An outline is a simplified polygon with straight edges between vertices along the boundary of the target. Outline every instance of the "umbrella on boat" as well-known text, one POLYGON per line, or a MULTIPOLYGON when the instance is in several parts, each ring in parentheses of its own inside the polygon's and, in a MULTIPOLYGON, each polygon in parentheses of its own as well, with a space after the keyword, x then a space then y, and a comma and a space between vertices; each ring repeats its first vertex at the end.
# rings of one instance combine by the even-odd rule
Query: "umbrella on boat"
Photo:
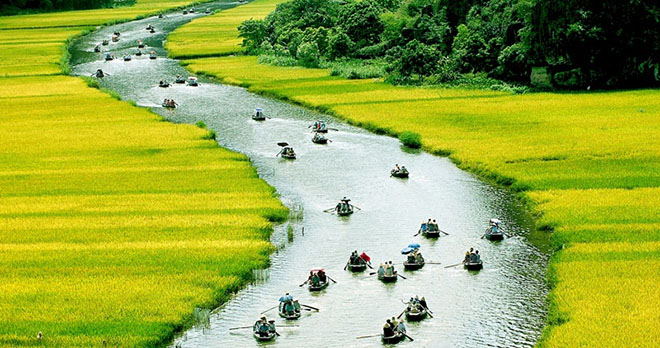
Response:
POLYGON ((416 243, 411 243, 406 247, 401 250, 401 253, 405 255, 410 253, 420 248, 421 246, 420 244, 416 243))
POLYGON ((279 145, 281 147, 285 147, 289 145, 287 142, 278 142, 277 145, 279 145))

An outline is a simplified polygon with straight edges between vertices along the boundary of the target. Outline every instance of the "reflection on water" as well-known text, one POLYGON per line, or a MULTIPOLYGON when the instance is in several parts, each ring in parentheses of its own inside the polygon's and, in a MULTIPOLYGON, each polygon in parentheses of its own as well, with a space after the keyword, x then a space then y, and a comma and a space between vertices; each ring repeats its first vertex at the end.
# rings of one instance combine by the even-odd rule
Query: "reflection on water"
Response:
MULTIPOLYGON (((102 29, 79 40, 72 48, 75 74, 88 75, 100 68, 111 75, 102 80, 102 85, 143 106, 150 107, 173 122, 194 123, 201 120, 217 131, 219 144, 249 155, 262 177, 278 190, 284 203, 305 213, 299 218, 276 227, 272 240, 278 248, 272 257, 272 268, 255 272, 256 282, 237 294, 234 299, 212 313, 198 311, 199 323, 174 342, 184 347, 253 347, 257 345, 284 347, 367 347, 380 345, 379 338, 355 339, 361 335, 379 334, 385 319, 399 314, 405 308, 401 301, 415 295, 425 296, 435 318, 408 324, 408 332, 416 341, 404 341, 400 346, 431 347, 532 347, 540 334, 546 310, 544 302, 547 290, 543 281, 548 257, 528 242, 529 221, 508 194, 480 182, 445 159, 414 151, 404 151, 396 139, 371 134, 330 119, 330 127, 340 129, 327 135, 333 142, 327 145, 312 144, 308 126, 316 119, 329 117, 298 107, 252 94, 241 88, 215 84, 202 78, 200 87, 176 85, 170 88, 156 87, 160 78, 172 81, 177 74, 188 75, 178 62, 163 58, 162 42, 170 31, 191 19, 190 15, 173 14, 163 19, 151 18, 102 29), (366 251, 376 263, 387 261, 403 262, 400 250, 412 242, 418 242, 427 261, 439 262, 443 265, 427 265, 417 272, 400 271, 408 279, 385 285, 366 273, 354 274, 342 270, 352 250, 366 251), (249 330, 227 331, 231 327, 249 325, 265 310, 277 304, 277 299, 288 290, 304 304, 320 308, 320 312, 304 312, 296 327, 279 329, 282 336, 271 343, 257 344, 249 330), (162 58, 155 60, 142 56, 127 62, 119 60, 104 62, 101 53, 93 53, 94 46, 116 30, 122 32, 120 41, 109 46, 117 57, 135 51, 136 40, 141 39, 162 58), (312 267, 323 267, 337 283, 318 293, 310 293, 300 285, 312 267), (499 243, 480 239, 490 217, 500 217, 508 231, 516 236, 499 243), (444 268, 461 261, 468 247, 479 249, 486 267, 478 273, 467 272, 460 267, 444 268), (430 217, 437 219, 442 229, 451 235, 436 240, 427 240, 415 234, 421 221, 430 217), (361 209, 346 219, 322 212, 346 195, 361 209), (296 149, 298 159, 290 162, 276 157, 279 141, 286 141, 296 149), (404 165, 412 172, 409 180, 390 178, 389 171, 396 163, 404 165), (250 120, 254 107, 263 107, 271 119, 261 123, 250 120), (181 105, 174 111, 158 107, 164 98, 173 98, 181 105), (144 28, 152 23, 158 32, 150 35, 144 28)), ((234 6, 230 3, 214 3, 213 8, 234 6)), ((278 314, 274 310, 268 313, 272 318, 278 314)))

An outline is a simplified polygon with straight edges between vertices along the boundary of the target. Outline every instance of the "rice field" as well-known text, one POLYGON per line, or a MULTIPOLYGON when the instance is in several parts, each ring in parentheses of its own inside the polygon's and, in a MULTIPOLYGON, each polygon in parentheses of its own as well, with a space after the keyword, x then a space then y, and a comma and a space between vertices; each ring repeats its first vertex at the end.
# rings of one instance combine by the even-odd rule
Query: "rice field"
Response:
POLYGON ((222 11, 214 15, 198 19, 181 27, 171 34, 165 46, 170 56, 176 58, 227 55, 241 52, 241 44, 242 40, 238 38, 238 26, 244 21, 250 19, 261 19, 274 10, 277 4, 284 2, 286 0, 254 0, 247 4, 236 7, 230 12, 222 11))
MULTIPOLYGON (((659 293, 655 289, 660 277, 660 173, 660 90, 643 90, 579 93, 533 93, 522 95, 480 90, 406 87, 396 87, 377 80, 348 80, 332 76, 328 70, 260 65, 255 57, 243 56, 221 57, 225 52, 218 52, 217 56, 182 61, 190 71, 216 76, 225 83, 243 86, 250 90, 330 113, 353 124, 394 136, 410 130, 421 135, 424 149, 430 152, 448 156, 461 167, 525 195, 538 215, 538 228, 542 231, 554 231, 550 239, 557 252, 550 267, 549 278, 554 287, 550 296, 551 308, 546 329, 539 343, 539 347, 641 347, 655 347, 660 340, 659 293)), ((206 56, 213 51, 194 50, 196 34, 182 29, 171 34, 169 43, 173 48, 185 41, 188 56, 206 56)), ((218 45, 238 47, 234 38, 218 45)), ((231 17, 233 9, 222 12, 224 17, 231 17)), ((187 26, 195 27, 197 20, 187 26)))
POLYGON ((55 347, 103 347, 145 347, 160 346, 169 341, 174 333, 193 324, 193 310, 218 305, 250 279, 253 269, 267 266, 272 246, 268 241, 273 222, 285 220, 288 210, 274 197, 274 190, 258 177, 247 157, 218 147, 215 141, 205 139, 209 131, 194 126, 169 124, 153 113, 129 105, 91 87, 79 78, 63 76, 60 61, 67 38, 80 33, 85 27, 125 19, 191 3, 187 1, 139 1, 133 8, 69 12, 0 18, 0 97, 0 149, 0 270, 0 347, 38 346, 55 347), (44 333, 41 341, 36 340, 39 332, 44 333))

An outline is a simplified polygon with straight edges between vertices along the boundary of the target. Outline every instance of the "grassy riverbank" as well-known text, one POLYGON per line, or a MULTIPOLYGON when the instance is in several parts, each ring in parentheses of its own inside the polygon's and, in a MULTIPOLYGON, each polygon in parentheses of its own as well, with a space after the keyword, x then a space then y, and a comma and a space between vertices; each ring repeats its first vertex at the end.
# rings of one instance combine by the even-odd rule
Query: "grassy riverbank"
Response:
MULTIPOLYGON (((255 56, 192 58, 183 62, 192 72, 214 76, 227 83, 248 87, 252 91, 269 95, 330 113, 353 124, 395 136, 409 130, 421 134, 424 150, 438 154, 447 155, 462 167, 528 197, 540 214, 538 229, 553 232, 552 242, 558 252, 553 258, 549 272, 553 288, 547 329, 539 343, 540 347, 585 347, 597 344, 602 347, 654 347, 660 340, 660 332, 654 328, 660 319, 657 309, 660 297, 654 286, 660 279, 660 219, 657 198, 660 194, 660 90, 646 90, 580 93, 537 93, 522 95, 480 90, 398 87, 371 80, 347 80, 331 76, 327 70, 259 65, 255 56)), ((219 56, 239 50, 239 41, 235 39, 206 44, 198 53, 195 49, 197 20, 172 33, 168 42, 174 56, 206 56, 214 52, 219 56), (176 50, 185 43, 189 49, 176 50)), ((232 19, 233 8, 213 17, 228 24, 218 26, 218 31, 226 35, 229 25, 243 20, 245 9, 268 1, 257 0, 247 5, 232 19)), ((212 36, 213 27, 204 27, 205 35, 212 36)), ((264 15, 257 9, 254 18, 264 15)))
POLYGON ((216 305, 247 281, 253 268, 266 266, 272 247, 268 241, 272 222, 286 218, 287 211, 273 195, 273 189, 260 179, 245 156, 220 148, 208 136, 208 130, 163 122, 158 115, 117 100, 76 78, 61 75, 60 61, 68 38, 88 28, 109 21, 124 20, 191 3, 187 1, 139 1, 135 7, 115 10, 98 10, 0 18, 0 55, 3 62, 0 73, 0 101, 3 106, 0 123, 0 269, 0 347, 38 346, 59 347, 100 347, 105 339, 108 347, 151 347, 166 344, 175 332, 192 324, 194 308, 216 305), (44 333, 41 343, 36 340, 38 332, 44 333), (48 26, 52 28, 21 29, 48 26))

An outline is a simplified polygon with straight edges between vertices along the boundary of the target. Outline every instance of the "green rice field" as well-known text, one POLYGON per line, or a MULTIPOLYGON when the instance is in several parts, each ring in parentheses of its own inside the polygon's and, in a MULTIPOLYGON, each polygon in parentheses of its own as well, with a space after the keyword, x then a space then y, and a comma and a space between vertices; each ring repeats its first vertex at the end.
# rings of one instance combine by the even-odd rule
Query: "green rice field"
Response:
MULTIPOLYGON (((229 27, 246 19, 244 9, 261 2, 257 0, 242 9, 231 9, 211 17, 195 21, 172 33, 168 43, 174 57, 202 57, 181 62, 194 73, 211 75, 226 83, 247 87, 253 91, 330 113, 355 125, 394 136, 409 131, 421 134, 423 148, 430 152, 448 156, 461 167, 521 194, 538 216, 537 226, 540 231, 552 231, 551 240, 556 252, 547 275, 552 286, 548 324, 538 347, 591 347, 597 342, 600 347, 655 347, 660 340, 660 293, 655 289, 660 279, 660 187, 660 91, 654 89, 581 93, 531 93, 522 95, 475 89, 396 87, 377 80, 348 80, 331 76, 328 70, 262 65, 252 56, 222 56, 240 50, 240 41, 235 37, 213 43, 203 41, 216 30, 223 39, 233 29, 229 27), (224 23, 204 28, 204 36, 195 31, 206 23, 224 23), (198 39, 205 44, 198 51, 194 48, 198 39)), ((264 14, 255 8, 255 18, 264 14)))
POLYGON ((136 17, 191 3, 187 1, 138 1, 135 7, 9 17, 0 17, 0 94, 0 104, 4 105, 0 120, 0 271, 0 347, 46 346, 51 347, 102 347, 104 341, 111 347, 152 347, 167 344, 175 333, 193 324, 194 308, 209 308, 220 303, 252 277, 252 270, 266 266, 273 247, 268 241, 274 221, 283 221, 288 210, 274 197, 274 190, 258 177, 247 157, 218 147, 204 128, 166 123, 159 116, 117 100, 74 77, 63 76, 61 61, 67 39, 94 25, 136 17), (37 341, 39 331, 44 337, 37 341))

